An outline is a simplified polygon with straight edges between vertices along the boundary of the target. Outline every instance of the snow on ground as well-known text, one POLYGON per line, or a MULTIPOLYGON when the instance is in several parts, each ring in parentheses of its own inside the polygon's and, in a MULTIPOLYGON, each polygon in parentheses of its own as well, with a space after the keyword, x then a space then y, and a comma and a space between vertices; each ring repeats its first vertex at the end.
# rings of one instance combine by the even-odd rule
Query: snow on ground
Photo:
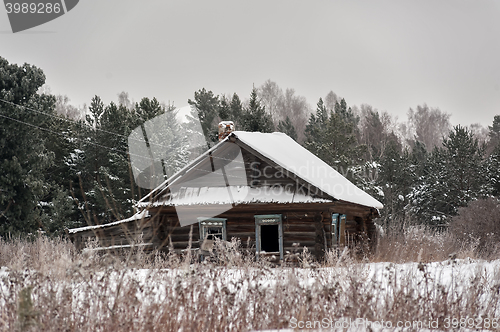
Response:
MULTIPOLYGON (((375 305, 380 307, 389 306, 395 297, 409 289, 416 291, 408 296, 426 295, 430 298, 447 295, 446 301, 459 301, 469 286, 481 282, 482 288, 478 301, 486 308, 498 304, 490 302, 498 299, 497 293, 500 288, 500 259, 492 262, 473 260, 450 260, 442 262, 393 264, 395 263, 358 263, 336 267, 316 268, 280 268, 274 269, 213 267, 212 269, 204 268, 203 264, 186 265, 181 268, 154 270, 145 269, 109 270, 90 272, 82 278, 71 278, 60 281, 60 292, 52 285, 48 287, 53 291, 63 297, 63 288, 69 286, 73 293, 72 307, 74 311, 93 313, 88 307, 96 288, 104 290, 102 294, 106 294, 108 304, 112 307, 119 284, 124 288, 128 285, 138 285, 135 297, 146 312, 148 306, 154 303, 160 304, 184 293, 187 287, 192 287, 194 278, 200 278, 198 289, 191 300, 196 301, 198 296, 209 297, 216 292, 227 291, 234 295, 235 309, 240 305, 250 306, 248 292, 255 289, 266 294, 271 293, 283 285, 296 283, 299 289, 315 290, 336 287, 346 290, 352 289, 353 282, 359 283, 358 287, 375 297, 375 305)), ((430 326, 394 329, 375 322, 364 321, 353 323, 351 318, 338 318, 334 320, 309 321, 291 317, 289 329, 279 331, 291 331, 309 328, 313 331, 321 330, 363 332, 368 331, 442 331, 430 326)), ((24 271, 22 277, 3 266, 0 270, 0 306, 4 305, 9 297, 13 296, 11 284, 13 279, 21 280, 28 285, 40 275, 35 271, 24 271)), ((482 329, 469 329, 467 325, 461 331, 476 331, 482 329)), ((494 312, 494 317, 500 317, 500 308, 494 312)), ((450 319, 450 330, 460 330, 452 328, 450 319)))

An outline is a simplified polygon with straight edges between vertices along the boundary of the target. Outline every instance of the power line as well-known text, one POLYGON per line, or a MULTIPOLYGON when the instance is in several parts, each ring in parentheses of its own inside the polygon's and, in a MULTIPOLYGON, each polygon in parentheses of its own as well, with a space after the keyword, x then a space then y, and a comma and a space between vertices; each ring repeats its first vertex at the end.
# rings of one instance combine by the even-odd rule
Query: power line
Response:
MULTIPOLYGON (((29 110, 33 112, 48 116, 56 119, 73 123, 79 125, 80 123, 73 120, 37 110, 33 108, 17 104, 0 98, 0 101, 13 106, 29 110)), ((125 151, 113 148, 96 143, 89 140, 85 140, 79 137, 75 138, 80 139, 92 145, 112 151, 153 161, 149 156, 138 155, 130 152, 131 151, 125 151)), ((0 117, 2 117, 19 123, 60 136, 67 138, 71 138, 61 132, 56 132, 52 130, 38 126, 1 114, 0 117)), ((128 136, 93 127, 82 122, 81 124, 94 130, 129 139, 128 136)), ((248 165, 252 165, 252 163, 238 160, 215 156, 212 155, 211 158, 248 165)), ((212 172, 195 167, 192 169, 208 173, 212 173, 212 172)), ((131 139, 145 144, 145 140, 130 138, 131 139)), ((166 148, 164 145, 155 143, 148 143, 151 145, 155 145, 166 148)), ((239 176, 228 174, 229 177, 242 178, 239 176)))
MULTIPOLYGON (((62 117, 48 113, 37 110, 33 108, 17 104, 0 98, 0 101, 10 105, 29 110, 30 111, 51 117, 60 120, 76 124, 77 125, 82 125, 87 127, 93 130, 100 131, 109 134, 144 143, 146 142, 140 139, 136 139, 132 137, 99 128, 95 128, 81 121, 81 123, 71 119, 62 117)), ((149 143, 150 145, 154 145, 165 148, 169 148, 161 144, 155 143, 149 143)))
MULTIPOLYGON (((2 102, 37 113, 51 117, 60 120, 65 121, 79 125, 85 126, 93 130, 100 131, 109 134, 125 138, 142 143, 146 143, 145 140, 137 139, 121 134, 113 132, 98 128, 95 128, 87 124, 78 122, 69 118, 65 118, 55 115, 37 110, 33 108, 17 104, 0 98, 2 102)), ((152 159, 149 157, 142 156, 128 152, 119 151, 113 148, 106 147, 98 144, 90 142, 90 144, 106 148, 107 149, 125 153, 129 153, 130 155, 140 157, 146 159, 152 159)), ((22 123, 53 133, 57 135, 62 135, 60 134, 45 128, 35 126, 31 124, 27 123, 2 115, 4 117, 22 123)), ((218 159, 228 161, 240 162, 234 159, 222 158, 224 157, 211 156, 215 159, 218 159)), ((149 144, 165 148, 170 148, 160 143, 149 142, 149 144)), ((252 163, 244 162, 243 164, 250 165, 252 163)))
MULTIPOLYGON (((34 125, 23 121, 6 116, 0 113, 0 117, 6 118, 19 123, 45 131, 50 133, 68 138, 64 133, 52 131, 52 130, 34 125)), ((109 147, 90 141, 84 141, 86 142, 92 145, 93 145, 113 151, 117 152, 131 155, 142 158, 149 159, 151 159, 149 157, 145 157, 140 155, 133 154, 129 152, 109 147)))
MULTIPOLYGON (((13 121, 44 131, 67 138, 68 138, 65 134, 58 132, 53 131, 49 129, 38 126, 16 119, 0 114, 0 117, 6 118, 13 121)), ((112 151, 121 153, 149 160, 151 160, 150 157, 134 154, 127 151, 120 150, 115 148, 111 148, 91 141, 84 141, 92 145, 110 150, 112 151)), ((241 163, 235 159, 231 159, 213 156, 212 157, 214 158, 241 163)), ((201 171, 207 173, 214 173, 211 171, 195 167, 191 169, 201 171)), ((242 178, 242 177, 235 175, 228 174, 229 177, 242 178)), ((242 162, 246 165, 248 163, 242 162)))

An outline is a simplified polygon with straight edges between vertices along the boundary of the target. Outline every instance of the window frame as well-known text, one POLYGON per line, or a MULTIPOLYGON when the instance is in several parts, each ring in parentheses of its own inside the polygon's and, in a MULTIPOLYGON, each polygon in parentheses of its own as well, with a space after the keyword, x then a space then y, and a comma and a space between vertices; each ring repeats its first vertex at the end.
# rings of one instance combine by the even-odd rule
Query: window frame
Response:
POLYGON ((270 225, 278 225, 278 234, 279 248, 280 260, 283 260, 283 252, 284 254, 283 245, 283 219, 282 214, 269 214, 265 215, 254 215, 256 231, 255 230, 256 249, 257 260, 262 251, 261 247, 262 243, 261 236, 261 226, 270 225), (271 222, 270 219, 275 219, 271 222))
POLYGON ((222 229, 222 239, 223 241, 227 241, 227 229, 226 231, 227 223, 227 218, 214 218, 202 217, 198 217, 199 233, 199 239, 201 243, 205 240, 205 236, 206 234, 205 229, 212 227, 221 227, 222 229))
POLYGON ((346 215, 344 214, 336 213, 332 213, 331 234, 331 247, 334 248, 345 246, 345 235, 346 215))

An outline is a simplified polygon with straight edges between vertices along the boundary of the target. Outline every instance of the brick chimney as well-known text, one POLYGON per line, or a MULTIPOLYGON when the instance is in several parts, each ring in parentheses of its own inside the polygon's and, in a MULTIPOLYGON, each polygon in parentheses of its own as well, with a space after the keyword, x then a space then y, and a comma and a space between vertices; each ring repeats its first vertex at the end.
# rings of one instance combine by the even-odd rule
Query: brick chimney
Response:
POLYGON ((235 127, 233 122, 231 121, 223 121, 219 123, 218 128, 218 134, 219 142, 223 140, 225 138, 232 132, 235 130, 235 127))

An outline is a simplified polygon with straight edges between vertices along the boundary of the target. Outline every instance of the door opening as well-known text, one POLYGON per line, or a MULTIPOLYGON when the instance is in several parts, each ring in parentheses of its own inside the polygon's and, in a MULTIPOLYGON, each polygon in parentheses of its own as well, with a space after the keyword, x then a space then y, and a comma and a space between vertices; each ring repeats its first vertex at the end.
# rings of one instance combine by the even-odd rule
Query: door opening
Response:
POLYGON ((256 246, 257 260, 260 253, 270 253, 273 255, 279 252, 280 260, 283 260, 283 235, 282 214, 275 214, 271 215, 254 215, 256 228, 255 232, 256 236, 256 246))
POLYGON ((261 225, 261 250, 265 252, 280 252, 279 237, 279 224, 273 225, 261 225))

